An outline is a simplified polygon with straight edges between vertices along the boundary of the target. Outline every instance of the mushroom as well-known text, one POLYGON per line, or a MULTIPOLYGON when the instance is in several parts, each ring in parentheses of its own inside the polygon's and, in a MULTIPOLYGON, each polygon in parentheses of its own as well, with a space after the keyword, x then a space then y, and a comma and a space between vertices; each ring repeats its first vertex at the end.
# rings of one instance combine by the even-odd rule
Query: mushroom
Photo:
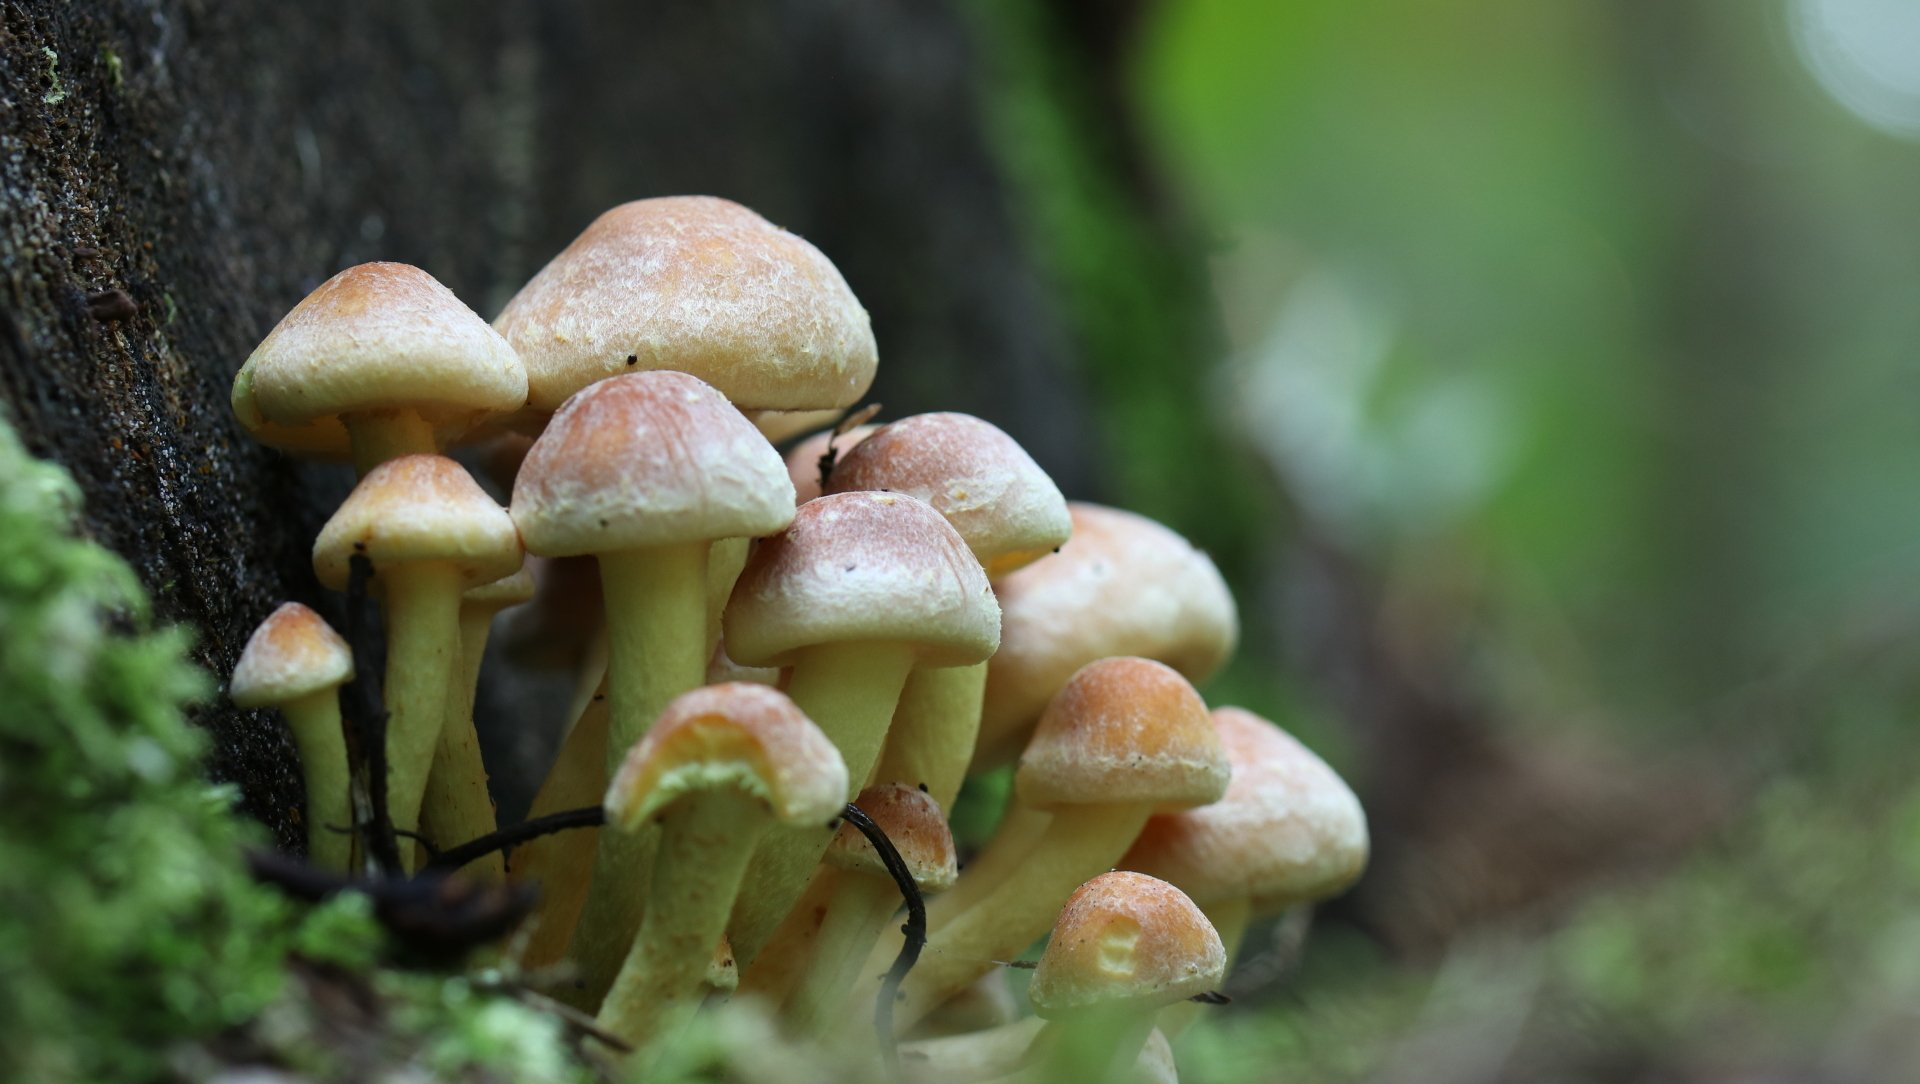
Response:
POLYGON ((596 1019, 601 1027, 640 1048, 674 1032, 696 1008, 754 846, 772 825, 823 824, 840 812, 848 785, 845 767, 831 743, 785 695, 761 685, 728 684, 697 689, 673 700, 647 735, 629 752, 606 795, 608 834, 632 835, 648 821, 658 821, 659 846, 641 926, 596 1019))
MULTIPOLYGON (((1354 792, 1319 757, 1273 723, 1241 708, 1218 708, 1211 714, 1234 772, 1225 797, 1209 806, 1152 817, 1120 865, 1176 884, 1201 907, 1220 934, 1231 962, 1251 920, 1340 893, 1359 877, 1369 851, 1365 814, 1354 792)), ((1162 1016, 1161 1026, 1175 1039, 1189 1025, 1198 1007, 1175 1006, 1162 1016)))
MULTIPOLYGON (((792 667, 786 691, 808 716, 820 722, 841 752, 852 780, 864 785, 876 764, 902 686, 913 665, 964 665, 986 659, 998 643, 998 611, 980 566, 944 519, 924 503, 906 495, 859 493, 825 496, 800 507, 787 531, 760 542, 736 586, 725 615, 725 648, 735 662, 749 666, 792 667)), ((834 835, 830 830, 815 828, 775 830, 762 847, 729 934, 739 958, 748 965, 801 895, 834 835)))
MULTIPOLYGON (((1014 957, 1045 932, 1060 902, 1085 879, 1108 869, 1126 852, 1152 813, 1218 801, 1227 787, 1229 767, 1203 702, 1188 682, 1171 668, 1150 660, 1124 657, 1100 660, 1077 671, 1048 707, 1014 777, 1017 797, 1030 808, 1051 815, 1015 863, 1002 863, 1003 878, 955 902, 954 895, 979 873, 977 864, 963 872, 954 891, 929 905, 929 942, 918 965, 902 985, 903 1002, 895 1014, 903 1026, 911 1026, 998 961, 1014 957)), ((997 836, 988 849, 1003 845, 997 836)))
POLYGON ((1035 1061, 1030 1070, 1033 1080, 1075 1079, 1105 1081, 1126 1079, 1141 1056, 1161 1008, 1213 990, 1225 976, 1226 954, 1220 938, 1201 911, 1177 887, 1142 874, 1120 871, 1097 876, 1076 890, 1061 911, 1027 992, 1037 1015, 1049 1022, 1034 1042, 1035 1061))
MULTIPOLYGON (((714 540, 764 535, 783 529, 793 517, 792 489, 779 456, 722 394, 693 376, 670 370, 621 375, 591 385, 569 399, 528 453, 516 478, 511 509, 530 551, 543 556, 595 555, 599 560, 609 640, 606 776, 671 699, 703 683, 709 654, 708 551, 714 540)), ((634 878, 642 860, 631 837, 602 832, 593 870, 606 889, 590 893, 569 953, 581 968, 588 1003, 603 992, 638 918, 634 878)))
MULTIPOLYGON (((492 833, 498 826, 473 718, 476 690, 492 620, 500 610, 525 603, 534 596, 534 580, 525 567, 503 578, 470 589, 461 596, 459 619, 461 666, 454 672, 447 699, 447 711, 434 752, 421 812, 422 831, 429 840, 442 847, 464 843, 492 833)), ((492 881, 504 878, 504 860, 499 851, 491 851, 468 865, 492 881)))
MULTIPOLYGON (((546 835, 513 849, 507 877, 511 883, 537 885, 540 893, 528 921, 529 932, 518 950, 517 961, 524 969, 536 969, 559 963, 566 954, 587 898, 600 829, 587 827, 546 835)), ((529 818, 595 805, 605 792, 598 781, 607 778, 604 760, 609 713, 604 683, 579 716, 530 809, 529 818)))
MULTIPOLYGON (((1022 448, 996 426, 966 414, 933 413, 907 417, 880 428, 842 457, 826 484, 827 493, 868 490, 906 493, 925 501, 944 516, 965 541, 992 581, 1055 551, 1068 540, 1071 524, 1066 504, 1055 484, 1022 448)), ((974 749, 988 669, 985 662, 966 667, 916 668, 901 695, 878 778, 924 786, 941 808, 950 808, 957 796, 974 749)))
POLYGON ((678 369, 715 387, 742 410, 789 411, 843 408, 856 402, 872 383, 878 357, 868 316, 831 262, 809 243, 738 204, 710 196, 654 198, 627 203, 605 212, 511 299, 494 324, 527 364, 529 408, 549 413, 588 384, 620 373, 678 369))
POLYGON ((409 455, 384 462, 366 474, 320 533, 313 550, 314 569, 321 582, 333 590, 347 589, 351 557, 364 555, 372 563, 374 583, 384 594, 388 652, 383 689, 387 711, 388 809, 395 828, 415 832, 430 764, 447 709, 446 701, 458 668, 460 598, 467 588, 509 575, 522 564, 521 541, 505 509, 495 504, 457 462, 439 455, 409 455))
POLYGON ((1074 671, 1097 658, 1131 654, 1164 662, 1196 682, 1202 682, 1227 661, 1238 635, 1234 600, 1212 562, 1178 534, 1140 515, 1101 506, 1072 502, 1073 538, 1057 552, 995 583, 1003 609, 1003 644, 989 664, 978 743, 972 770, 981 771, 1015 759, 1048 701, 1074 671))
POLYGON ((399 455, 437 452, 484 417, 519 410, 528 396, 527 373, 506 341, 441 284, 419 268, 397 263, 368 263, 346 269, 323 283, 289 312, 251 354, 235 378, 230 401, 235 414, 256 440, 291 451, 333 458, 351 456, 361 473, 399 455))
POLYGON ((300 753, 307 798, 308 857, 313 865, 339 873, 349 873, 352 835, 331 829, 351 825, 350 784, 337 689, 355 676, 351 648, 317 613, 300 603, 282 603, 251 635, 237 663, 229 685, 229 698, 239 708, 278 707, 286 718, 300 753))

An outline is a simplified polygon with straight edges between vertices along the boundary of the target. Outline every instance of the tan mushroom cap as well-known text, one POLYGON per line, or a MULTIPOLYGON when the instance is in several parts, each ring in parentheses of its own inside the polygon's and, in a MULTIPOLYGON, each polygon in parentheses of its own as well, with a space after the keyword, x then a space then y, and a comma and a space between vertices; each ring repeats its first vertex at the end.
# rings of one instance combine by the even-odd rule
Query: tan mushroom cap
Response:
POLYGON ((278 607, 251 635, 233 672, 228 695, 236 707, 251 708, 284 703, 348 683, 355 673, 350 646, 314 611, 298 602, 287 602, 278 607))
POLYGON ((1193 901, 1171 884, 1143 874, 1121 871, 1104 874, 1081 885, 1066 902, 1036 969, 1028 993, 1037 1015, 1047 1019, 1069 1017, 1080 1011, 1130 1005, 1148 1008, 1175 1003, 1213 989, 1225 978, 1226 954, 1220 937, 1193 901))
POLYGON ((1365 813, 1350 787, 1321 759, 1278 726, 1242 708, 1220 708, 1212 715, 1234 773, 1225 797, 1214 805, 1153 817, 1120 865, 1173 882, 1203 904, 1245 898, 1263 911, 1333 895, 1356 880, 1366 865, 1369 847, 1365 813))
POLYGON ((662 371, 629 374, 598 382, 573 397, 554 417, 522 461, 512 492, 512 514, 531 552, 547 557, 632 550, 732 537, 757 537, 781 530, 793 517, 792 488, 780 457, 718 390, 685 373, 662 371))
POLYGON ((1212 560, 1175 532, 1140 515, 1101 506, 1071 501, 1072 536, 1057 552, 995 582, 1003 613, 1003 646, 990 661, 975 768, 1003 763, 1017 756, 1031 726, 1070 674, 1092 660, 1115 655, 1135 655, 1160 660, 1200 683, 1225 664, 1238 638, 1235 602, 1212 560))
POLYGON ((465 584, 472 586, 500 579, 518 569, 524 556, 521 541, 507 512, 488 496, 457 461, 439 455, 408 455, 381 464, 365 475, 320 533, 313 550, 314 571, 322 583, 335 590, 347 589, 351 556, 364 553, 372 562, 376 579, 391 565, 420 561, 446 561, 456 565, 465 584))
POLYGON ((949 520, 993 579, 1010 572, 1060 548, 1072 530, 1066 503, 1053 481, 1010 436, 986 421, 961 413, 931 413, 907 417, 883 426, 841 457, 829 481, 827 492, 878 490, 905 493, 925 501, 949 520))
MULTIPOLYGON (((860 792, 854 803, 881 829, 897 850, 917 886, 924 892, 939 892, 951 887, 958 874, 955 846, 943 810, 927 793, 901 783, 881 783, 860 792)), ((880 877, 890 876, 876 849, 863 833, 843 820, 824 860, 831 865, 880 877)))
POLYGON ((846 769, 837 749, 785 694, 759 684, 729 683, 696 689, 673 700, 645 736, 628 753, 606 794, 605 802, 608 822, 631 830, 669 804, 687 794, 729 784, 765 800, 777 819, 792 824, 825 824, 840 813, 848 785, 846 769))
POLYGON ((839 457, 843 457, 880 427, 876 425, 859 425, 837 436, 832 428, 812 434, 794 446, 785 457, 786 466, 795 488, 797 503, 805 503, 822 495, 820 461, 831 443, 839 457))
POLYGON ((494 324, 520 354, 527 367, 532 408, 549 411, 595 380, 634 370, 671 369, 691 373, 713 385, 743 409, 806 410, 845 407, 857 401, 872 383, 878 355, 867 314, 833 264, 812 245, 738 204, 711 196, 653 198, 624 204, 602 214, 509 302, 494 324))
POLYGON ((1161 663, 1141 658, 1120 657, 1096 661, 1076 672, 1049 705, 1018 765, 1014 784, 1019 800, 1037 808, 1082 803, 1152 803, 1163 809, 1180 809, 1217 801, 1226 791, 1231 767, 1201 698, 1181 675, 1161 663))
POLYGON ((426 418, 443 441, 457 438, 483 416, 520 410, 527 397, 527 374, 507 341, 430 274, 408 264, 376 262, 358 265, 333 276, 294 307, 255 349, 234 380, 231 407, 254 438, 275 446, 319 455, 346 456, 352 450, 341 416, 357 412, 408 409, 426 418))
POLYGON ((915 645, 925 666, 970 665, 988 658, 998 645, 1000 615, 984 573, 953 528, 925 502, 900 494, 851 493, 825 496, 800 507, 787 531, 759 543, 737 582, 724 618, 727 654, 748 666, 785 666, 802 649, 824 643, 871 642, 915 645))

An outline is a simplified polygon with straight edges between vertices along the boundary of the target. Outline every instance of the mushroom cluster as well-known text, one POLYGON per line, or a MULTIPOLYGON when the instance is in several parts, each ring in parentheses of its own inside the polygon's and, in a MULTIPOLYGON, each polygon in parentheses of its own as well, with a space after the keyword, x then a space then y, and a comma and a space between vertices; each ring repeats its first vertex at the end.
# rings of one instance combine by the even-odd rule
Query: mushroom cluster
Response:
POLYGON ((878 355, 865 310, 819 250, 734 202, 688 197, 642 200, 606 212, 527 284, 490 326, 421 269, 378 262, 344 270, 293 308, 234 379, 234 413, 257 439, 296 454, 353 460, 361 481, 315 542, 314 571, 328 588, 363 585, 380 601, 386 628, 384 779, 352 781, 338 688, 354 676, 349 648, 311 609, 290 602, 262 623, 232 676, 235 704, 280 707, 293 729, 307 780, 310 861, 349 878, 372 871, 368 790, 379 793, 409 868, 497 829, 471 717, 492 618, 524 603, 517 655, 570 668, 580 693, 532 815, 598 805, 605 820, 474 858, 460 875, 539 887, 514 961, 643 1066, 706 1004, 755 1000, 798 1042, 827 1043, 919 1078, 968 1081, 1034 1073, 1064 1057, 1088 1078, 1170 1079, 1168 1045, 1226 969, 1251 919, 1337 892, 1357 877, 1368 850, 1361 807, 1335 773, 1271 723, 1235 708, 1210 711, 1194 687, 1224 664, 1238 636, 1234 602, 1209 558, 1167 528, 1125 511, 1070 502, 1013 439, 980 418, 940 412, 855 428, 856 416, 781 453, 776 443, 851 409, 870 387, 878 355), (969 775, 1015 764, 1013 795, 993 836, 959 869, 947 817, 969 775), (1028 995, 1036 1018, 1020 1019, 1004 989, 1005 964, 1051 934, 1028 995), (447 450, 481 441, 504 507, 447 450))

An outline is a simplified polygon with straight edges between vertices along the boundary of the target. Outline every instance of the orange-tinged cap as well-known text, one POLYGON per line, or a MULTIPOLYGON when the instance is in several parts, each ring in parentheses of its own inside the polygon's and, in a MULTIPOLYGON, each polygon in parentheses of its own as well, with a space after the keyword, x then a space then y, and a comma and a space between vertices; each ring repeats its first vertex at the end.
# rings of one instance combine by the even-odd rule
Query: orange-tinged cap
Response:
POLYGON ((277 608, 251 635, 235 668, 229 686, 229 697, 237 707, 250 708, 281 704, 345 684, 353 678, 354 668, 350 647, 317 613, 300 603, 288 602, 277 608))
MULTIPOLYGON (((949 826, 939 804, 923 791, 898 783, 883 783, 867 788, 856 797, 855 804, 878 826, 899 853, 916 885, 924 892, 939 892, 949 888, 957 877, 957 857, 949 826)), ((838 867, 882 877, 890 876, 873 844, 856 828, 844 820, 823 860, 838 867)))
POLYGON ((997 578, 1060 548, 1072 530, 1065 500, 1051 479, 1013 439, 992 424, 963 413, 932 413, 906 417, 880 428, 843 455, 828 481, 827 492, 878 490, 906 493, 927 502, 954 526, 992 578, 997 578))
POLYGON ((1194 903, 1175 886, 1146 875, 1123 871, 1104 874, 1081 885, 1066 902, 1033 977, 1028 993, 1037 1015, 1051 1020, 1083 1011, 1129 1005, 1148 1010, 1210 991, 1223 981, 1227 956, 1218 933, 1194 903))
POLYGON ((605 803, 609 823, 631 831, 673 801, 703 790, 732 787, 764 800, 776 820, 795 825, 824 825, 841 812, 849 785, 845 766, 834 744, 781 692, 758 684, 728 683, 693 690, 673 700, 645 736, 630 749, 606 794, 605 803))
POLYGON ((1039 809, 1061 804, 1148 803, 1163 809, 1189 808, 1218 800, 1228 787, 1228 759, 1201 698, 1179 673, 1161 663, 1141 658, 1123 657, 1095 661, 1075 673, 1052 701, 1021 758, 1014 782, 1020 800, 1039 809))
POLYGON ((805 410, 845 407, 857 401, 872 382, 878 357, 868 315, 833 264, 815 247, 737 203, 713 197, 685 196, 632 201, 605 212, 513 297, 494 324, 526 362, 532 408, 550 411, 591 382, 634 370, 670 369, 694 374, 717 388, 742 409, 805 410))
POLYGON ((1225 798, 1207 807, 1153 817, 1120 865, 1171 881, 1203 903, 1246 898, 1263 912, 1333 895, 1356 880, 1365 866, 1369 849, 1365 815, 1355 794, 1320 758, 1279 727, 1241 708, 1220 708, 1212 715, 1234 770, 1225 798))
POLYGON ((926 666, 968 665, 987 659, 999 642, 999 611, 982 569, 950 525, 925 503, 901 494, 853 493, 826 496, 800 506, 789 529, 758 544, 736 584, 724 617, 727 655, 748 666, 785 666, 801 649, 823 643, 878 642, 912 644, 926 666))
POLYGON ((578 393, 556 414, 521 463, 512 493, 512 514, 531 551, 546 557, 611 552, 736 537, 755 537, 780 531, 793 517, 793 492, 780 456, 717 390, 685 373, 661 371, 628 374, 599 382, 578 393))
POLYGON ((416 454, 385 461, 364 476, 320 533, 313 550, 314 571, 322 583, 335 590, 347 589, 352 556, 363 553, 372 562, 376 578, 392 565, 423 561, 442 561, 454 564, 469 587, 505 577, 520 567, 524 550, 508 512, 493 501, 458 462, 444 456, 416 454))
POLYGON ((275 446, 322 455, 345 456, 351 449, 341 416, 363 411, 408 409, 429 420, 442 440, 456 439, 483 416, 519 410, 527 397, 527 373, 507 342, 450 291, 422 269, 405 264, 378 262, 350 267, 329 279, 294 307, 255 349, 235 378, 231 399, 235 414, 256 438, 275 446))

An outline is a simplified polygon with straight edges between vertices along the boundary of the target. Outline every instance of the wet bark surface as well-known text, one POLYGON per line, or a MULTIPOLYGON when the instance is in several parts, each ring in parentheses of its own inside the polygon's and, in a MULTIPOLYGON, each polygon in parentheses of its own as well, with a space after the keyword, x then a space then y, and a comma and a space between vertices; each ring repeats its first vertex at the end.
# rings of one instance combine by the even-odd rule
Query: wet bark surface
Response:
MULTIPOLYGON (((965 26, 943 5, 774 3, 724 15, 707 5, 613 3, 214 4, 205 0, 103 0, 57 4, 12 1, 0 4, 0 395, 29 448, 71 470, 86 493, 85 530, 129 559, 153 593, 159 618, 199 629, 196 657, 216 676, 228 672, 254 625, 282 600, 299 599, 338 619, 340 606, 314 583, 307 556, 312 537, 352 483, 344 467, 306 465, 249 442, 227 410, 229 381, 249 350, 293 303, 338 269, 373 258, 419 263, 486 316, 598 212, 625 199, 682 191, 730 195, 810 238, 835 259, 872 312, 884 362, 875 395, 893 416, 933 407, 973 411, 1005 425, 1073 492, 1091 485, 1066 327, 1015 227, 1009 187, 983 130, 979 68, 965 26)), ((217 698, 198 713, 216 737, 215 774, 240 785, 246 808, 293 845, 302 798, 291 746, 270 713, 237 711, 217 698)), ((485 693, 504 807, 514 806, 548 741, 551 720, 528 720, 545 695, 490 687, 485 693)))

